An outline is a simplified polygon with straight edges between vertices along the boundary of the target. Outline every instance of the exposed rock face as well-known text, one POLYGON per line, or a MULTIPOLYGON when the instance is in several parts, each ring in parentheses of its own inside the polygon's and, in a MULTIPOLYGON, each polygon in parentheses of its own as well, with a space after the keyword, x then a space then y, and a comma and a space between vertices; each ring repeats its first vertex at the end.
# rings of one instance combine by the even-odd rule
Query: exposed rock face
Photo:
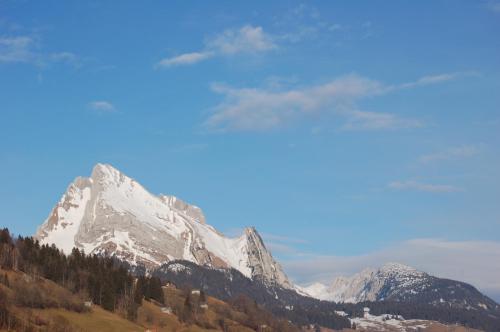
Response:
POLYGON ((109 165, 98 164, 94 168, 90 178, 77 178, 68 188, 47 219, 40 227, 35 236, 43 243, 55 244, 66 253, 70 253, 73 247, 84 249, 86 253, 113 255, 134 265, 143 265, 150 269, 157 267, 166 262, 181 259, 216 268, 233 268, 250 278, 257 278, 270 283, 276 283, 284 287, 292 287, 287 277, 268 251, 259 235, 254 228, 247 228, 242 236, 235 238, 227 238, 205 222, 205 218, 201 209, 172 196, 163 195, 155 196, 151 194, 137 182, 123 174, 109 165))
MULTIPOLYGON (((245 229, 245 233, 248 245, 248 251, 249 265, 252 266, 252 275, 259 276, 267 276, 268 279, 276 281, 280 285, 289 288, 294 286, 289 282, 287 277, 284 273, 279 263, 275 262, 269 251, 268 252, 262 239, 254 227, 252 227, 245 229)), ((262 278, 264 282, 267 278, 262 278)))

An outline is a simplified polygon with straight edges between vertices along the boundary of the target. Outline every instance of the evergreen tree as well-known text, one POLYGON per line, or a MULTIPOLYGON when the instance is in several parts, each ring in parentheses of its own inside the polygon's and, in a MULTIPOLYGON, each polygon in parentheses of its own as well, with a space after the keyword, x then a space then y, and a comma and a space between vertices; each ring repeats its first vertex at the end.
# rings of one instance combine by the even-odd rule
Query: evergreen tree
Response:
POLYGON ((137 279, 136 284, 134 290, 134 303, 141 305, 144 297, 144 279, 146 279, 142 276, 138 278, 137 279))

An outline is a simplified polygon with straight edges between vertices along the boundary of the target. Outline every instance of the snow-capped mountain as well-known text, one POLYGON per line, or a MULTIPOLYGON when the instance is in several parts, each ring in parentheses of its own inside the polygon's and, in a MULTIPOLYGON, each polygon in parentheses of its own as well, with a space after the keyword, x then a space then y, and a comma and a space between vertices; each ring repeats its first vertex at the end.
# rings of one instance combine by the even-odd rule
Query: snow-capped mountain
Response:
POLYGON ((419 271, 411 267, 395 263, 389 263, 378 269, 368 268, 350 277, 336 277, 330 286, 319 283, 315 283, 303 289, 307 294, 319 299, 340 302, 355 303, 365 301, 375 301, 381 298, 380 294, 386 283, 390 281, 399 287, 411 287, 412 283, 416 283, 425 278, 425 273, 419 271))
POLYGON ((39 228, 35 236, 41 243, 54 244, 66 253, 70 253, 73 247, 81 248, 87 253, 110 255, 126 261, 132 265, 144 265, 147 269, 152 269, 172 260, 186 260, 201 265, 217 268, 233 268, 239 271, 246 277, 280 285, 286 288, 293 287, 280 266, 266 248, 260 236, 254 228, 246 228, 240 237, 228 238, 206 223, 202 210, 173 196, 162 195, 156 196, 150 193, 137 182, 109 165, 97 164, 89 178, 78 177, 69 187, 43 224, 39 228))
POLYGON ((452 306, 457 308, 487 310, 498 310, 499 306, 494 301, 482 294, 471 285, 457 281, 435 277, 411 267, 396 263, 388 263, 378 269, 366 269, 350 277, 338 277, 328 286, 318 283, 299 289, 303 292, 314 298, 328 301, 350 303, 355 303, 367 301, 388 301, 421 303, 452 306))

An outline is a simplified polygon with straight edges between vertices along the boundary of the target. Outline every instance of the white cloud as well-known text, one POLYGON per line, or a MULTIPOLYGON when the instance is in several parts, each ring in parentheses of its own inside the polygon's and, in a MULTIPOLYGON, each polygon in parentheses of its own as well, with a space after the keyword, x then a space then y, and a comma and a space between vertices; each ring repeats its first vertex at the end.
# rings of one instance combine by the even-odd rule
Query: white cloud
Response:
POLYGON ((414 82, 410 82, 401 84, 398 88, 411 88, 415 87, 431 85, 445 82, 457 79, 458 78, 466 76, 478 76, 479 74, 473 71, 468 71, 466 72, 462 72, 446 73, 435 75, 424 76, 414 82))
POLYGON ((500 242, 492 241, 451 241, 440 239, 425 238, 410 240, 376 251, 356 256, 309 256, 299 259, 286 260, 282 261, 286 271, 295 281, 301 284, 307 284, 318 281, 329 284, 336 276, 348 276, 358 272, 367 267, 378 267, 388 262, 400 262, 414 267, 436 276, 468 282, 477 287, 488 294, 494 295, 500 298, 500 263, 500 242))
POLYGON ((479 147, 468 145, 464 145, 462 146, 449 148, 443 151, 438 152, 421 156, 418 160, 422 163, 428 163, 442 161, 459 159, 472 157, 478 154, 480 151, 479 147))
POLYGON ((157 63, 157 67, 166 68, 178 65, 189 65, 194 64, 215 56, 229 56, 239 54, 252 54, 266 52, 277 48, 277 45, 273 42, 273 38, 268 34, 264 32, 263 28, 259 26, 255 27, 250 25, 246 25, 238 29, 228 29, 205 42, 205 46, 203 50, 194 52, 186 53, 173 57, 165 58, 157 63))
POLYGON ((0 37, 0 63, 30 62, 35 60, 36 56, 33 50, 35 44, 34 40, 30 37, 26 36, 18 36, 16 37, 0 37))
POLYGON ((64 63, 72 65, 76 67, 78 67, 81 65, 81 61, 79 57, 73 53, 69 52, 57 52, 59 53, 54 53, 50 54, 49 59, 54 62, 57 62, 64 63))
POLYGON ((29 63, 38 66, 43 66, 52 63, 64 63, 76 66, 80 65, 80 59, 75 54, 68 52, 62 52, 47 54, 40 51, 39 43, 37 39, 29 36, 17 36, 15 37, 0 37, 0 63, 29 63))
POLYGON ((108 101, 93 101, 88 104, 88 106, 93 110, 105 113, 109 113, 117 111, 114 105, 108 101))
POLYGON ((286 42, 295 43, 314 40, 320 37, 328 38, 333 33, 344 29, 344 27, 337 23, 332 23, 330 20, 322 18, 321 13, 316 7, 302 3, 295 7, 291 8, 280 15, 275 16, 273 20, 273 24, 280 32, 275 34, 275 39, 286 42))
POLYGON ((402 87, 405 88, 419 86, 423 86, 431 84, 434 84, 451 80, 455 78, 456 78, 457 74, 453 73, 449 74, 444 74, 429 76, 425 76, 421 78, 414 82, 411 82, 403 84, 402 87))
POLYGON ((405 128, 420 127, 424 125, 421 121, 414 119, 401 118, 393 114, 376 112, 356 111, 352 111, 346 123, 341 127, 346 130, 375 130, 384 129, 405 128))
POLYGON ((298 118, 323 113, 333 114, 344 118, 346 122, 342 128, 350 130, 368 130, 419 127, 423 125, 419 120, 402 118, 395 114, 363 111, 356 109, 355 105, 357 101, 371 97, 383 95, 402 88, 402 85, 396 86, 386 85, 378 81, 355 75, 348 75, 330 81, 326 83, 313 86, 293 89, 277 90, 270 88, 235 88, 215 83, 212 87, 213 91, 224 96, 223 101, 215 107, 213 113, 205 123, 209 128, 223 130, 265 130, 278 127, 298 118))
POLYGON ((188 65, 197 63, 209 58, 214 54, 210 52, 194 52, 192 53, 187 53, 177 56, 170 58, 166 58, 160 61, 156 66, 163 67, 169 67, 179 65, 188 65))
POLYGON ((255 27, 247 25, 237 30, 231 29, 225 31, 208 42, 207 47, 217 53, 228 55, 231 55, 241 53, 255 53, 268 51, 277 48, 273 41, 271 36, 264 32, 263 27, 255 27))
POLYGON ((406 181, 395 181, 388 184, 388 188, 396 190, 404 190, 419 191, 437 193, 449 193, 462 191, 462 189, 451 185, 435 184, 423 183, 411 180, 406 181))

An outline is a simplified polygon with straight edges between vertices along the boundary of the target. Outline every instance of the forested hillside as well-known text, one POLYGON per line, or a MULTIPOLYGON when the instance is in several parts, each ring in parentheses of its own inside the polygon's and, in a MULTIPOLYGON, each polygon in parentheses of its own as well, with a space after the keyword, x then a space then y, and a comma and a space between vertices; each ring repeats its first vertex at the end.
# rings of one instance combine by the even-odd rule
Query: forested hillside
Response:
POLYGON ((152 274, 164 280, 171 280, 180 285, 189 285, 193 287, 203 288, 208 294, 227 301, 236 294, 243 294, 255 300, 276 316, 283 317, 299 325, 316 324, 335 329, 342 329, 350 326, 349 320, 336 314, 336 310, 347 313, 351 317, 363 317, 363 307, 369 307, 372 313, 377 315, 386 314, 402 315, 406 319, 418 319, 438 321, 444 324, 456 324, 488 331, 500 331, 500 310, 479 310, 472 308, 468 310, 461 307, 455 307, 445 303, 430 304, 425 301, 406 302, 396 301, 384 301, 352 303, 336 303, 328 301, 322 301, 299 294, 292 290, 284 289, 278 286, 270 287, 246 278, 236 270, 223 270, 207 268, 185 261, 174 261, 164 265, 152 274))
POLYGON ((206 296, 202 291, 193 295, 190 288, 162 287, 160 279, 153 277, 132 275, 123 264, 113 259, 94 255, 90 256, 76 249, 67 256, 54 246, 41 245, 30 237, 12 237, 7 229, 1 229, 0 234, 0 330, 5 329, 19 331, 81 331, 94 330, 98 327, 98 331, 135 331, 153 327, 160 331, 188 331, 221 330, 248 331, 255 330, 262 326, 267 326, 270 331, 296 331, 300 330, 285 320, 276 318, 247 297, 239 296, 231 300, 229 304, 206 296))

